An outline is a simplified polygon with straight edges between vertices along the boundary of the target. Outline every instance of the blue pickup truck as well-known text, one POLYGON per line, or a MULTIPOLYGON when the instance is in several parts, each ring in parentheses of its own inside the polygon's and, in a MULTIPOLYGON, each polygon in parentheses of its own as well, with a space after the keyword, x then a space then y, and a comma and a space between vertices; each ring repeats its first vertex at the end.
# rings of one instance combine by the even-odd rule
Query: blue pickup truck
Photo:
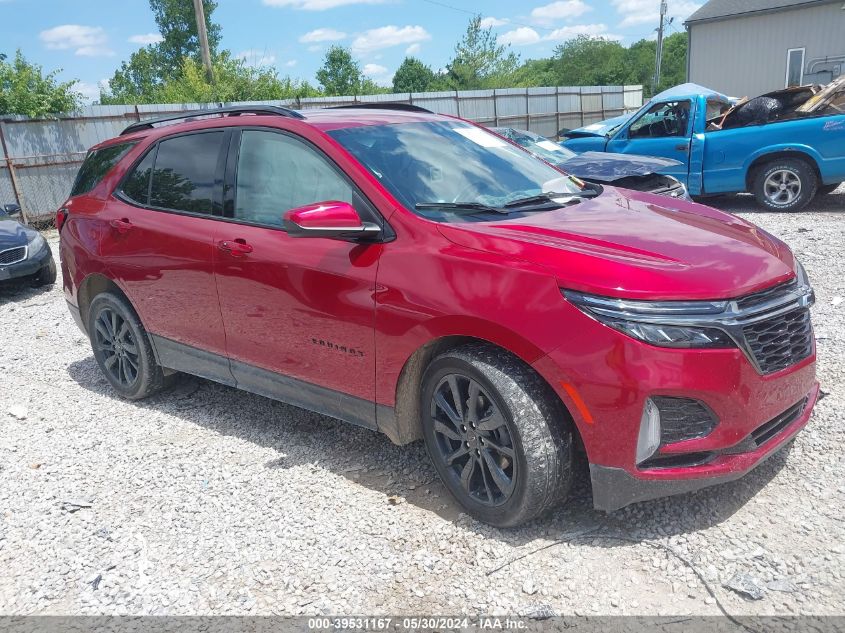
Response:
POLYGON ((826 86, 802 86, 777 91, 751 99, 735 99, 694 84, 684 84, 658 94, 636 112, 574 130, 561 131, 562 145, 576 152, 599 151, 668 157, 681 162, 663 172, 680 180, 694 197, 750 191, 764 208, 780 211, 798 211, 818 193, 830 193, 845 179, 845 75, 826 86))

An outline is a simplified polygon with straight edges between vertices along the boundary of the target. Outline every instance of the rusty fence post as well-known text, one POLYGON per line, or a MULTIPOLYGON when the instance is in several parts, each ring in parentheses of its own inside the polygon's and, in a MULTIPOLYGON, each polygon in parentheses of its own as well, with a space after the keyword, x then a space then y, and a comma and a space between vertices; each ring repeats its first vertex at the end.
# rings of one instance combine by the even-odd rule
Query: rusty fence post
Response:
POLYGON ((0 144, 7 167, 9 171, 12 188, 15 199, 15 203, 21 208, 21 217, 24 223, 28 225, 28 220, 21 193, 20 183, 18 181, 13 160, 9 155, 6 140, 6 123, 0 120, 0 144))

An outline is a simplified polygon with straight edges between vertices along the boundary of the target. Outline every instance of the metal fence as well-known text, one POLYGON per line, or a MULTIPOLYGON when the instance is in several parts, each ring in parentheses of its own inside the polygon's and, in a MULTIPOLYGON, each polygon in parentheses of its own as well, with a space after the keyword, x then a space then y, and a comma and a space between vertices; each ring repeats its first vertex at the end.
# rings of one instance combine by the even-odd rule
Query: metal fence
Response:
POLYGON ((579 127, 639 108, 643 99, 642 86, 595 86, 591 87, 547 87, 390 94, 364 96, 326 97, 264 102, 244 102, 236 104, 180 104, 125 106, 87 106, 77 113, 52 119, 29 119, 22 117, 5 117, 0 122, 0 204, 15 202, 21 206, 26 220, 37 225, 49 225, 56 210, 66 199, 76 173, 90 146, 117 135, 130 123, 174 112, 209 109, 223 105, 280 105, 301 109, 346 105, 363 102, 398 102, 418 105, 438 113, 455 115, 488 126, 504 126, 530 130, 548 137, 555 137, 560 129, 579 127))

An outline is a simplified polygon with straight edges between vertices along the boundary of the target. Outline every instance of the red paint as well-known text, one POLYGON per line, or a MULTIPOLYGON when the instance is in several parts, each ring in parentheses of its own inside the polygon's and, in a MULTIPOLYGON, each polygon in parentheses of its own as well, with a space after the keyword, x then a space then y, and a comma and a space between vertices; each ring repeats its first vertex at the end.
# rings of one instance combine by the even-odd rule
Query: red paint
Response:
MULTIPOLYGON (((736 297, 793 278, 794 258, 786 245, 744 220, 698 204, 606 187, 603 195, 557 211, 486 223, 437 224, 406 210, 325 131, 343 127, 438 119, 437 115, 384 111, 327 110, 311 112, 302 120, 273 116, 245 116, 189 122, 136 133, 107 143, 137 140, 138 144, 90 194, 70 200, 61 245, 66 296, 75 305, 82 280, 93 273, 109 276, 128 294, 149 332, 392 407, 401 370, 417 349, 443 336, 467 336, 490 341, 530 363, 558 394, 575 421, 592 463, 621 467, 643 478, 699 477, 749 468, 772 449, 721 458, 705 466, 642 475, 634 466, 636 435, 645 398, 651 395, 682 395, 701 399, 718 415, 720 423, 711 435, 670 449, 696 451, 728 447, 808 394, 815 400, 815 356, 774 375, 760 376, 739 350, 673 350, 648 346, 596 322, 563 299, 560 287, 598 294, 641 299, 711 299, 736 297), (345 171, 390 225, 396 239, 376 244, 290 237, 283 231, 215 219, 139 209, 110 195, 130 165, 157 139, 177 132, 242 125, 281 129, 308 140, 345 171), (339 354, 337 345, 356 352, 339 354)), ((304 226, 358 226, 361 218, 347 204, 333 202, 289 211, 286 218, 304 226)), ((791 431, 806 423, 810 407, 791 431)))

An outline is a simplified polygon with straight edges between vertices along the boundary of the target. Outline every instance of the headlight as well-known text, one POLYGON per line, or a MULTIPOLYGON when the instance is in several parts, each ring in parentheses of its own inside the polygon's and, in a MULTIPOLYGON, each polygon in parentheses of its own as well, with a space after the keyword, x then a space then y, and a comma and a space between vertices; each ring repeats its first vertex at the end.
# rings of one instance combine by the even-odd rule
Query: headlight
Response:
POLYGON ((36 232, 28 238, 29 248, 29 252, 30 254, 38 252, 46 246, 46 241, 40 233, 36 232))
POLYGON ((704 320, 724 311, 726 302, 690 301, 633 301, 589 295, 563 289, 564 297, 587 314, 604 324, 638 340, 655 346, 671 348, 727 348, 736 347, 736 343, 726 332, 715 328, 675 323, 672 321, 685 320, 699 316, 704 320))

